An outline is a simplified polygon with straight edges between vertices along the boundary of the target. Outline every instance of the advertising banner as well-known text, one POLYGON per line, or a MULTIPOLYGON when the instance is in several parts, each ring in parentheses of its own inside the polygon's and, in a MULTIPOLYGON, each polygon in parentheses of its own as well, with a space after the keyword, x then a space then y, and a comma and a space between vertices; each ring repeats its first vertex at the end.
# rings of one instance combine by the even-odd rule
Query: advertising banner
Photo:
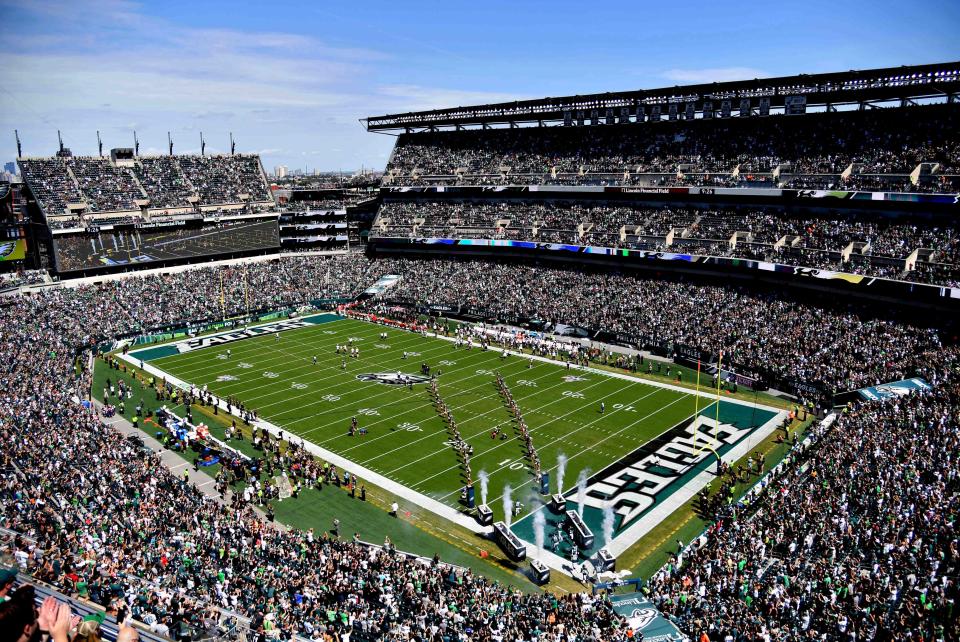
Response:
POLYGON ((769 97, 761 97, 759 101, 759 114, 761 117, 770 116, 770 110, 771 102, 769 97))
POLYGON ((803 115, 806 111, 806 96, 786 96, 784 100, 785 108, 785 115, 803 115))

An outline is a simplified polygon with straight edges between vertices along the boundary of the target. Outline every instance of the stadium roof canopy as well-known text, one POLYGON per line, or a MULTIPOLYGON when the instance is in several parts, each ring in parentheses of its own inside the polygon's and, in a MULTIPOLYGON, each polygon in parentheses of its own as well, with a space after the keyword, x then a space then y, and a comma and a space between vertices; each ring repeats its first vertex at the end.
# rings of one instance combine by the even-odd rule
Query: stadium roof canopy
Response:
POLYGON ((774 111, 786 109, 790 104, 831 109, 842 104, 868 106, 891 101, 900 101, 904 104, 923 99, 937 98, 960 101, 960 61, 934 64, 851 71, 667 87, 663 88, 537 99, 368 117, 361 120, 369 131, 383 132, 482 126, 515 126, 525 122, 543 125, 549 123, 582 124, 585 119, 593 123, 635 122, 638 108, 644 113, 668 114, 671 109, 686 114, 689 109, 702 118, 705 102, 710 113, 725 109, 738 112, 748 99, 750 110, 757 114, 765 108, 774 111))

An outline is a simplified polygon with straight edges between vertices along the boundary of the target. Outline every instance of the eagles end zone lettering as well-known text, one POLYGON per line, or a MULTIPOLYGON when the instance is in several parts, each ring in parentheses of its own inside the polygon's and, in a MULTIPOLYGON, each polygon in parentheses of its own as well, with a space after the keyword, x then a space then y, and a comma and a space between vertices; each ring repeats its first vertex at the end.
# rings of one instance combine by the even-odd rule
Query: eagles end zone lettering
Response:
POLYGON ((600 509, 613 502, 615 512, 621 516, 621 528, 634 520, 656 503, 657 496, 672 485, 693 467, 709 458, 715 458, 713 453, 724 446, 733 446, 753 432, 755 428, 738 428, 730 424, 720 423, 719 427, 707 418, 700 415, 678 431, 665 443, 633 463, 621 462, 609 467, 594 478, 587 488, 585 504, 600 509))
POLYGON ((194 338, 176 343, 178 352, 183 353, 206 347, 224 344, 252 337, 305 327, 310 324, 300 320, 288 320, 236 331, 194 338))

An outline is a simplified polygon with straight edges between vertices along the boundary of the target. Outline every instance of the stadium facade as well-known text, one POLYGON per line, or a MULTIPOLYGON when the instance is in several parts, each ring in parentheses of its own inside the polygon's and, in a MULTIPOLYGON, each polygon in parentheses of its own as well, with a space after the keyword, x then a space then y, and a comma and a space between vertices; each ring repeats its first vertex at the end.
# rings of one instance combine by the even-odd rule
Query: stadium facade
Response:
POLYGON ((19 158, 23 183, 0 187, 5 285, 0 331, 9 365, 0 417, 4 453, 4 545, 25 576, 99 608, 128 608, 151 636, 217 625, 313 640, 323 631, 366 641, 396 636, 509 639, 569 634, 614 639, 814 638, 855 631, 864 639, 956 636, 956 426, 960 281, 960 62, 512 102, 368 117, 367 130, 399 136, 377 191, 276 188, 255 154, 146 156, 116 148, 107 157, 19 158), (645 585, 643 593, 555 596, 533 586, 574 587, 573 579, 596 591, 645 585), (399 554, 389 537, 404 537, 416 550, 399 554), (308 528, 273 529, 276 517, 308 528), (462 563, 431 557, 435 545, 462 563), (357 535, 341 536, 341 517, 357 535), (362 540, 366 528, 384 545, 362 540))

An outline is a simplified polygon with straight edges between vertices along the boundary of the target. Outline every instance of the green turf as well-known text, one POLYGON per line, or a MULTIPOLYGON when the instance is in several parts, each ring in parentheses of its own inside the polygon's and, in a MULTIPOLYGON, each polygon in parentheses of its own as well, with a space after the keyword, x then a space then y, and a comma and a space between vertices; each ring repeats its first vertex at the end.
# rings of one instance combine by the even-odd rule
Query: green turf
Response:
POLYGON ((151 365, 198 386, 206 385, 216 395, 240 400, 270 422, 417 491, 458 508, 459 490, 465 482, 459 460, 446 442, 450 434, 431 403, 426 385, 416 385, 413 390, 358 380, 358 374, 398 372, 416 374, 424 361, 440 372, 438 387, 460 428, 463 438, 476 449, 472 459, 474 478, 484 469, 490 476, 487 502, 500 518, 503 487, 510 484, 516 497, 523 501, 532 493, 533 474, 512 420, 495 387, 494 372, 501 372, 521 409, 545 469, 553 468, 560 452, 568 456, 566 491, 572 486, 580 469, 600 470, 695 413, 694 395, 561 366, 512 356, 502 359, 496 351, 456 349, 451 342, 353 320, 344 319, 282 333, 278 342, 272 334, 151 360, 151 365), (347 343, 352 336, 361 352, 359 360, 347 357, 345 371, 333 346, 347 343), (366 436, 347 436, 350 419, 354 415, 369 432, 366 436), (506 431, 508 440, 492 440, 489 433, 497 426, 506 431), (385 330, 389 337, 383 342, 377 337, 385 330), (599 403, 604 402, 607 410, 601 415, 599 403), (402 352, 413 353, 403 360, 402 352))
MULTIPOLYGON (((479 558, 479 549, 491 547, 468 541, 450 542, 459 538, 452 534, 445 539, 421 529, 405 518, 405 510, 417 510, 401 500, 401 514, 399 518, 390 516, 387 511, 370 501, 362 502, 342 489, 326 485, 322 491, 308 489, 296 497, 274 502, 278 521, 305 530, 312 528, 318 533, 331 528, 335 518, 340 520, 341 537, 352 537, 355 532, 365 541, 382 544, 387 535, 398 549, 429 557, 438 553, 443 561, 471 568, 491 579, 529 591, 537 589, 525 575, 503 568, 492 561, 479 558)), ((127 401, 124 416, 129 420, 133 419, 135 405, 142 399, 146 411, 152 414, 165 403, 156 400, 154 392, 138 381, 128 372, 110 369, 104 361, 98 359, 95 364, 92 388, 95 397, 103 402, 102 392, 108 378, 113 384, 123 379, 134 391, 134 397, 127 401)), ((194 406, 195 419, 206 423, 215 437, 222 439, 229 422, 213 417, 198 406, 194 406)), ((250 441, 249 431, 245 440, 232 440, 231 446, 249 456, 259 456, 250 441)), ((140 428, 152 436, 157 430, 154 425, 143 421, 140 428)), ((182 416, 185 408, 166 403, 169 408, 182 416)), ((215 465, 203 469, 207 474, 215 475, 219 467, 215 465)), ((191 453, 186 453, 184 458, 192 462, 191 453)), ((237 484, 236 490, 242 489, 242 484, 237 484)))

